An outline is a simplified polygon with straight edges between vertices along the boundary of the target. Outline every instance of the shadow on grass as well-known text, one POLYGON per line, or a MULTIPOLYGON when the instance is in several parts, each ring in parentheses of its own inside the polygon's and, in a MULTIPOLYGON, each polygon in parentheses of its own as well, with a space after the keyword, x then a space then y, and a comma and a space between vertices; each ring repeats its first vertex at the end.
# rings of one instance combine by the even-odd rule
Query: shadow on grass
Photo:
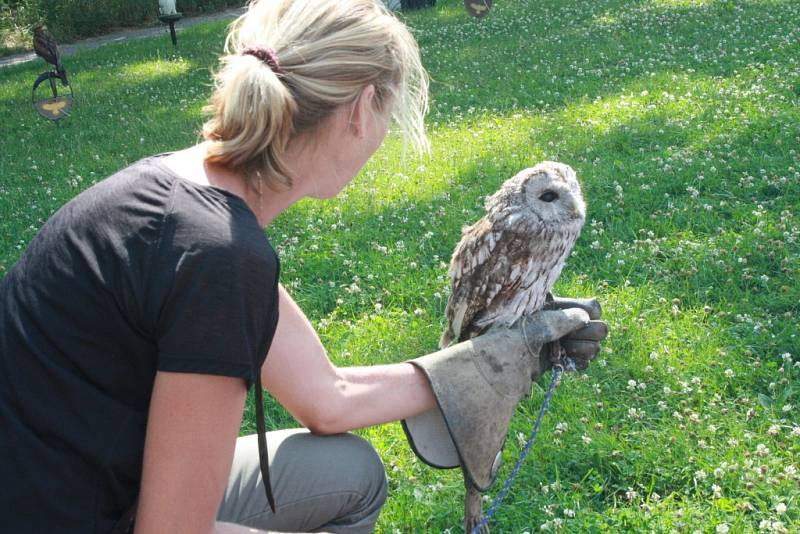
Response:
MULTIPOLYGON (((602 1, 589 4, 581 3, 564 8, 562 4, 521 2, 492 10, 492 15, 477 25, 466 17, 418 18, 417 34, 422 49, 435 51, 426 62, 432 73, 436 107, 443 121, 451 118, 454 106, 487 108, 494 112, 505 112, 518 109, 551 110, 583 98, 591 99, 616 94, 639 78, 647 88, 647 77, 666 71, 693 71, 704 75, 728 77, 747 65, 764 64, 789 55, 774 45, 770 37, 795 34, 800 20, 790 1, 738 5, 732 10, 713 4, 702 6, 655 6, 649 2, 602 1), (746 19, 749 31, 742 31, 742 21, 746 19)), ((797 42, 790 39, 786 45, 797 48, 797 42)))

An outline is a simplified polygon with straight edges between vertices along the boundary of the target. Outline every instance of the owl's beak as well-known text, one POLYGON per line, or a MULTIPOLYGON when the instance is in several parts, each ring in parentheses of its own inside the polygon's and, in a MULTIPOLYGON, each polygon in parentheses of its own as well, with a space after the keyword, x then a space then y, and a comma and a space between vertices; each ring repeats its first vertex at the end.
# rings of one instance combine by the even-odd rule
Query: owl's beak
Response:
POLYGON ((584 220, 586 215, 586 208, 585 204, 582 200, 574 198, 572 200, 571 212, 572 210, 572 216, 576 219, 584 220))

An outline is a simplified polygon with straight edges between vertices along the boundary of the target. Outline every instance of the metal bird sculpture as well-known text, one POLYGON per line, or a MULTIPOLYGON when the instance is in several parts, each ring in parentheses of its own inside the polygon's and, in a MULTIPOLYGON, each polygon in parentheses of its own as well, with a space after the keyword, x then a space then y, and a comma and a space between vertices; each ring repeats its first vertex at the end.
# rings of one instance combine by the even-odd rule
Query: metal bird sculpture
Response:
POLYGON ((32 100, 34 107, 40 115, 50 120, 57 121, 69 115, 73 100, 72 89, 70 85, 66 70, 61 62, 61 57, 58 45, 51 33, 42 25, 36 25, 33 30, 33 46, 35 53, 47 63, 53 66, 56 70, 49 70, 40 74, 34 83, 32 91, 32 100), (36 99, 36 89, 45 81, 49 81, 51 96, 46 98, 36 99), (59 95, 56 80, 60 80, 62 86, 69 89, 69 94, 59 95))
POLYGON ((69 86, 67 75, 61 60, 58 45, 50 32, 42 25, 37 25, 33 30, 33 47, 36 54, 47 62, 55 67, 55 76, 61 80, 62 86, 69 86))

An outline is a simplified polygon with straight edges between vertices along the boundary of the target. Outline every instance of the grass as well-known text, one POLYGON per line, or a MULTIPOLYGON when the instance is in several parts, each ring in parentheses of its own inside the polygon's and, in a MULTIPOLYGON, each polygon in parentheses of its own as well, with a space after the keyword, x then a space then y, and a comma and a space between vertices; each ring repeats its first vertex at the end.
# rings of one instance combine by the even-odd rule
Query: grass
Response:
MULTIPOLYGON (((800 450, 800 344, 797 338, 800 294, 800 7, 794 0, 558 0, 499 2, 483 21, 467 18, 459 1, 445 0, 433 8, 404 16, 417 37, 433 81, 429 128, 434 150, 428 159, 403 158, 400 142, 392 137, 337 200, 297 204, 266 231, 283 258, 282 280, 310 316, 337 365, 401 361, 433 350, 442 326, 447 287, 446 267, 462 226, 482 216, 482 199, 520 169, 547 158, 572 164, 582 181, 589 207, 587 225, 556 288, 560 295, 598 295, 612 331, 600 357, 586 372, 563 379, 529 459, 492 524, 495 532, 791 532, 800 529, 798 457, 800 450)), ((3 69, 0 84, 0 275, 8 269, 49 215, 88 185, 140 157, 193 144, 210 87, 209 70, 222 46, 224 22, 187 28, 175 53, 165 38, 144 40, 76 54, 66 60, 77 93, 73 116, 57 126, 41 121, 29 106, 30 88, 41 63, 3 69)), ((461 481, 458 471, 435 471, 420 463, 407 446, 398 423, 364 430, 386 463, 391 492, 377 532, 461 532, 461 481)), ((506 449, 505 479, 534 421, 548 375, 518 409, 506 449)), ((288 415, 271 401, 268 411, 272 428, 292 424, 288 415)))

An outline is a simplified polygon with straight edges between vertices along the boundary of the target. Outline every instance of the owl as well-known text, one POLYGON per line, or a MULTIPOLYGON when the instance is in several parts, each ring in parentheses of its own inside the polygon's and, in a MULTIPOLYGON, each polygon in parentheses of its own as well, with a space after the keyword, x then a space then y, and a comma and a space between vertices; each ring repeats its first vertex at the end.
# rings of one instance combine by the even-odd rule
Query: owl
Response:
POLYGON ((575 171, 566 164, 546 161, 520 172, 505 182, 485 203, 486 215, 474 224, 462 229, 462 237, 453 254, 448 273, 451 279, 451 291, 446 310, 447 326, 440 339, 440 348, 482 334, 491 325, 510 326, 523 316, 539 310, 560 274, 566 259, 577 239, 585 220, 585 205, 575 171))
MULTIPOLYGON (((555 162, 544 162, 524 170, 505 182, 497 192, 488 198, 485 205, 487 214, 476 223, 463 229, 462 238, 455 250, 450 265, 451 291, 446 310, 447 326, 440 339, 440 348, 477 336, 493 325, 511 326, 522 317, 541 309, 582 229, 585 218, 585 205, 575 172, 566 164, 555 162)), ((465 532, 471 533, 480 522, 482 508, 479 490, 471 482, 465 472, 465 532)), ((488 534, 488 526, 478 530, 482 534, 488 534)))

